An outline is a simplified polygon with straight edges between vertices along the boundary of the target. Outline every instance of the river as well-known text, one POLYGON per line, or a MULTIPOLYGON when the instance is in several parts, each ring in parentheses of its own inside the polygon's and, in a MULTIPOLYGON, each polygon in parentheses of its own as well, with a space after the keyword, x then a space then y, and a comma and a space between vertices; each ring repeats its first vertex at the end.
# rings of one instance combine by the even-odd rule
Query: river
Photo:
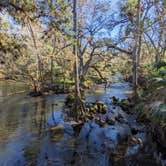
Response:
MULTIPOLYGON (((91 165, 100 166, 107 166, 111 165, 110 153, 119 142, 118 137, 120 134, 122 138, 127 132, 130 136, 130 125, 136 125, 135 115, 128 115, 122 111, 119 107, 113 107, 110 97, 115 96, 121 99, 128 97, 131 93, 131 87, 129 83, 121 81, 113 82, 111 86, 105 89, 102 85, 97 86, 94 90, 88 91, 86 95, 86 100, 90 102, 98 100, 107 104, 107 114, 114 117, 120 113, 129 123, 122 124, 118 122, 113 126, 107 125, 103 128, 99 127, 94 121, 87 123, 85 123, 78 137, 76 137, 70 123, 63 121, 63 106, 66 95, 49 95, 49 96, 33 98, 24 93, 13 94, 10 90, 9 86, 3 86, 7 84, 1 81, 0 88, 0 95, 1 93, 0 102, 0 166, 53 166, 65 166, 72 165, 93 166, 91 165), (59 131, 52 139, 48 131, 50 127, 57 125, 63 127, 63 132, 59 131), (109 111, 114 109, 114 113, 109 111)), ((137 134, 140 138, 144 137, 144 133, 137 134)), ((128 149, 128 154, 133 153, 133 150, 128 149)), ((17 91, 17 88, 13 88, 17 91)))

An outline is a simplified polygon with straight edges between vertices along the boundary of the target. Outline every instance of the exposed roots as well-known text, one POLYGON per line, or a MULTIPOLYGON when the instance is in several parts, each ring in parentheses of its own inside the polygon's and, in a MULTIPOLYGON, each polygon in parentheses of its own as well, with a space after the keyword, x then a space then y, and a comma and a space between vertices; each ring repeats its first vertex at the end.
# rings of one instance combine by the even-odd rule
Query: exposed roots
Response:
POLYGON ((66 99, 65 103, 66 107, 68 107, 70 109, 68 113, 70 117, 72 117, 77 120, 81 119, 82 121, 83 119, 83 118, 86 113, 86 105, 84 101, 82 100, 81 96, 77 95, 69 94, 66 99))

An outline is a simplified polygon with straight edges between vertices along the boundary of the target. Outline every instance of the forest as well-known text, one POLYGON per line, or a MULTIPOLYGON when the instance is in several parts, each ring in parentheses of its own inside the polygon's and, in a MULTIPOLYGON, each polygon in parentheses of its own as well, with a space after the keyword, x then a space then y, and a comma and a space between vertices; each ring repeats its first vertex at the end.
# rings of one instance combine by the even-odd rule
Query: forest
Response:
POLYGON ((0 0, 0 166, 108 166, 166 166, 166 0, 160 0, 0 0))

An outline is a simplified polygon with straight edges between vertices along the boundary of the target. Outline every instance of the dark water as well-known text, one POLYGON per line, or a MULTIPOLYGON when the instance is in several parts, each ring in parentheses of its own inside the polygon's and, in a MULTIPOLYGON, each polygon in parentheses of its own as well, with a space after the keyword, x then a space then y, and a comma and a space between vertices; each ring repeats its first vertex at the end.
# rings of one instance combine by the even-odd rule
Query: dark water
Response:
MULTIPOLYGON (((100 128, 97 124, 93 122, 85 124, 78 138, 74 136, 72 127, 69 123, 65 123, 62 119, 63 114, 62 109, 66 95, 52 95, 45 97, 32 98, 27 96, 25 93, 7 96, 7 90, 10 94, 8 87, 1 86, 0 88, 1 94, 6 94, 5 96, 0 98, 0 166, 22 166, 26 165, 49 166, 78 165, 89 166, 93 165, 98 166, 104 166, 111 165, 108 155, 111 148, 117 144, 117 133, 119 130, 122 135, 130 128, 124 124, 116 123, 114 127, 109 126, 109 125, 104 128, 100 128), (57 132, 53 140, 50 136, 48 129, 48 127, 55 125, 63 127, 63 132, 57 132)), ((111 110, 112 106, 109 97, 114 96, 122 99, 126 97, 132 92, 129 84, 124 82, 116 82, 118 83, 113 83, 111 87, 105 90, 103 86, 98 86, 93 92, 91 91, 87 93, 87 101, 103 100, 111 110)), ((113 116, 120 112, 124 113, 117 107, 113 116)), ((126 114, 123 116, 128 120, 133 121, 132 116, 129 120, 126 114)))

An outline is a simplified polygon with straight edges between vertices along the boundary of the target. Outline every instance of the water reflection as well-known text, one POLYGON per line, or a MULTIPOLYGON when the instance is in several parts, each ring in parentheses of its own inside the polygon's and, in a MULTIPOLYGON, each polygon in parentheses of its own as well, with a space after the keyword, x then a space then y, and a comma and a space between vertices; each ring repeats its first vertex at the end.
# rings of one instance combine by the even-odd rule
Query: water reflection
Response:
POLYGON ((9 166, 13 166, 14 164, 18 165, 22 165, 37 157, 40 149, 40 145, 43 138, 47 134, 46 129, 49 125, 52 125, 59 121, 60 117, 56 118, 55 114, 61 110, 63 101, 66 95, 55 96, 51 96, 46 98, 31 98, 26 96, 26 94, 20 94, 22 95, 9 96, 2 102, 0 102, 0 115, 1 113, 0 120, 0 166, 5 164, 9 166), (55 106, 55 102, 61 103, 55 106), (32 154, 31 152, 37 152, 32 154))
MULTIPOLYGON (((33 165, 41 166, 48 165, 52 166, 75 165, 85 165, 89 166, 94 165, 105 166, 109 165, 109 158, 107 152, 92 150, 93 148, 89 145, 87 141, 78 143, 73 135, 73 131, 72 127, 68 124, 63 122, 62 117, 63 116, 62 109, 64 101, 66 95, 51 95, 47 97, 43 97, 33 98, 29 97, 25 94, 16 94, 18 95, 4 97, 0 102, 0 165, 4 165, 11 166, 15 165, 19 166, 28 165, 33 165), (50 137, 48 130, 47 132, 47 128, 54 125, 63 126, 63 132, 56 133, 54 137, 50 137)), ((107 88, 105 92, 103 85, 95 89, 95 94, 88 92, 87 96, 87 100, 90 101, 101 100, 109 104, 110 104, 110 97, 114 95, 119 95, 116 97, 123 98, 126 94, 124 93, 130 91, 130 86, 127 84, 120 83, 113 86, 116 87, 107 88), (120 91, 118 89, 121 87, 120 91)), ((87 140, 91 141, 91 138, 95 138, 92 132, 87 140)), ((100 132, 96 129, 94 133, 100 132)), ((5 90, 2 94, 7 94, 5 90)))

